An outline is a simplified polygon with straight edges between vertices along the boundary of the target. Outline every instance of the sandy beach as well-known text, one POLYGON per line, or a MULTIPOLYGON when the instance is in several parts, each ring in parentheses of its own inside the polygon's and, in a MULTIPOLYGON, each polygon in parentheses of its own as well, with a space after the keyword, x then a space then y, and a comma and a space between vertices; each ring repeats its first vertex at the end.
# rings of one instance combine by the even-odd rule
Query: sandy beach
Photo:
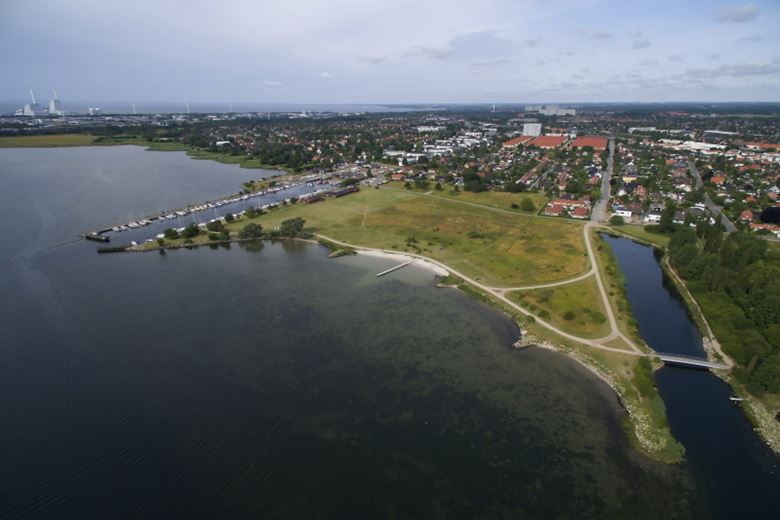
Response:
POLYGON ((360 249, 356 252, 361 255, 397 260, 400 263, 411 261, 413 264, 429 270, 438 276, 446 276, 450 273, 439 265, 412 255, 397 253, 393 253, 379 250, 367 249, 360 249))

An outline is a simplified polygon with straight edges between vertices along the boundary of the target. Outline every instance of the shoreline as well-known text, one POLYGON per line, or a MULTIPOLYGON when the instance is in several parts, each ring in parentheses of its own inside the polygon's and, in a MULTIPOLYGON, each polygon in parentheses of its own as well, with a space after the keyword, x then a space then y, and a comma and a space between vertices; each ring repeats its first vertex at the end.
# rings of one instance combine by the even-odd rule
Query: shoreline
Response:
POLYGON ((378 258, 389 259, 396 260, 400 262, 410 262, 414 265, 421 267, 432 272, 437 276, 445 277, 449 275, 449 271, 448 271, 442 267, 424 259, 413 257, 403 253, 393 253, 377 250, 356 249, 356 253, 360 255, 378 258))
MULTIPOLYGON (((669 441, 677 442, 669 431, 658 430, 659 426, 642 410, 642 404, 630 395, 625 387, 605 364, 588 355, 583 349, 588 349, 587 345, 578 346, 566 344, 565 338, 547 339, 550 333, 541 329, 541 338, 524 333, 516 344, 520 344, 534 338, 533 344, 539 345, 544 344, 550 349, 569 356, 595 375, 615 392, 621 405, 627 414, 630 427, 625 430, 631 444, 641 453, 649 459, 666 464, 679 462, 681 458, 664 456, 664 451, 669 441)), ((439 276, 459 276, 444 265, 434 260, 412 253, 402 253, 348 244, 315 233, 310 238, 292 237, 269 237, 246 239, 232 239, 225 241, 214 241, 158 247, 150 247, 136 246, 127 250, 129 252, 144 252, 186 248, 191 249, 203 246, 216 247, 220 244, 239 243, 254 241, 277 240, 299 240, 311 243, 316 243, 334 252, 342 248, 346 248, 357 254, 395 260, 400 263, 411 261, 439 276)), ((535 319, 527 321, 519 312, 515 312, 504 302, 461 279, 459 284, 453 286, 478 301, 482 301, 505 315, 522 331, 526 331, 535 326, 535 319)), ((626 355, 636 355, 629 351, 621 352, 626 355)))

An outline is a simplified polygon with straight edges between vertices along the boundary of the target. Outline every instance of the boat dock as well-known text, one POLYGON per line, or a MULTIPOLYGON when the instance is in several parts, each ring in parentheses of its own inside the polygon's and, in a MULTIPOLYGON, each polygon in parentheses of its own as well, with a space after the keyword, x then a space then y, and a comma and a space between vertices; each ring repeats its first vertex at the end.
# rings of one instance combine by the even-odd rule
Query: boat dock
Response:
POLYGON ((412 263, 412 260, 410 260, 406 262, 395 266, 391 268, 377 274, 376 277, 380 277, 385 275, 402 268, 412 263))

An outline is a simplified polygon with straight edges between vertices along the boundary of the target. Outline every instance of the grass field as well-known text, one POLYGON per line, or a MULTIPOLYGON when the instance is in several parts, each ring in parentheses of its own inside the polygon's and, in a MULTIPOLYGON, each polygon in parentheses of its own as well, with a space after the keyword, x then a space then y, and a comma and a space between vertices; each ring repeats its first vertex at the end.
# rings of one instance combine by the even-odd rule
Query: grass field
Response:
POLYGON ((517 291, 506 294, 509 298, 541 318, 564 331, 584 338, 597 338, 607 336, 610 331, 603 304, 601 300, 595 278, 591 276, 578 282, 560 286, 521 292, 517 291))
POLYGON ((643 240, 662 247, 667 247, 671 238, 671 235, 665 234, 651 233, 645 230, 645 226, 637 225, 623 225, 621 226, 615 226, 611 228, 617 232, 620 233, 643 240))
POLYGON ((524 214, 534 214, 546 204, 548 198, 542 193, 515 193, 488 191, 477 193, 469 192, 465 191, 455 192, 449 187, 441 191, 434 191, 432 195, 468 202, 479 204, 496 208, 504 209, 524 214), (529 199, 533 202, 536 209, 530 212, 525 212, 519 209, 512 209, 511 205, 514 204, 520 205, 524 199, 529 199))
POLYGON ((92 145, 97 137, 85 134, 58 134, 56 135, 44 135, 12 136, 0 137, 0 147, 4 148, 13 147, 54 147, 85 146, 92 145))
MULTIPOLYGON (((436 259, 486 284, 498 286, 524 285, 554 281, 572 277, 586 270, 588 265, 581 233, 581 224, 512 214, 398 190, 384 189, 362 189, 359 193, 308 205, 297 204, 283 207, 258 217, 254 220, 268 230, 278 226, 283 220, 299 216, 305 219, 307 228, 335 239, 362 246, 417 253, 436 259)), ((228 226, 234 234, 248 222, 246 218, 228 226)))

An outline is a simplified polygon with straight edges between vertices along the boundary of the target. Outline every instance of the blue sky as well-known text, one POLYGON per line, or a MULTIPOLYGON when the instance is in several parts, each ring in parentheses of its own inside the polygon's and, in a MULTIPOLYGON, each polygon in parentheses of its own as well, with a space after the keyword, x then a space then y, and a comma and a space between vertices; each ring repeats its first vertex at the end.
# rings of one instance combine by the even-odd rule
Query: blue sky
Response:
POLYGON ((691 1, 533 0, 384 0, 188 1, 0 0, 0 99, 24 99, 30 86, 46 98, 53 87, 63 99, 81 100, 301 102, 306 103, 388 103, 654 101, 779 101, 780 79, 780 2, 773 0, 749 2, 691 1))

